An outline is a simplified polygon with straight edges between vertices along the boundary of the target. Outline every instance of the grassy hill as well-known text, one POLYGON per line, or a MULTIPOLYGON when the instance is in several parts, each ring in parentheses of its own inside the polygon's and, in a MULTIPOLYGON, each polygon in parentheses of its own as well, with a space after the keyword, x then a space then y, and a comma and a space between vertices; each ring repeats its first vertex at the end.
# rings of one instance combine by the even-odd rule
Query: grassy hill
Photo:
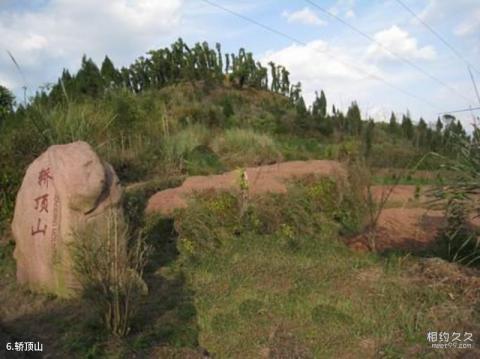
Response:
MULTIPOLYGON (((444 159, 439 156, 424 156, 433 149, 455 156, 450 147, 454 134, 466 136, 455 120, 440 128, 427 127, 404 116, 402 123, 381 124, 363 118, 355 102, 344 114, 338 108, 328 112, 321 96, 307 109, 297 85, 289 86, 284 81, 271 86, 266 81, 266 70, 244 53, 233 68, 224 71, 211 49, 179 50, 178 43, 170 50, 180 58, 173 68, 165 62, 169 52, 151 52, 151 58, 138 60, 128 69, 117 70, 107 64, 100 69, 85 57, 78 75, 65 73, 49 93, 40 93, 26 106, 19 106, 0 121, 0 233, 0 335, 19 340, 40 340, 51 357, 131 357, 200 358, 208 355, 220 358, 267 358, 450 357, 467 351, 433 350, 427 340, 428 331, 470 332, 479 337, 478 271, 430 257, 435 253, 384 252, 356 252, 346 245, 346 240, 369 232, 369 211, 378 208, 364 196, 372 183, 406 183, 418 185, 452 182, 451 172, 437 170, 444 159), (110 335, 87 302, 33 293, 15 283, 15 264, 12 256, 13 246, 9 229, 15 197, 27 165, 51 144, 74 142, 81 139, 91 144, 101 157, 112 164, 125 188, 124 209, 132 233, 143 233, 152 250, 144 277, 150 291, 142 299, 127 336, 121 339, 110 335), (192 199, 187 209, 179 210, 170 218, 143 214, 147 198, 157 191, 179 185, 186 176, 214 174, 250 166, 305 159, 334 159, 344 162, 349 174, 344 180, 311 177, 289 182, 289 193, 265 195, 244 199, 241 186, 233 193, 205 193, 192 199), (170 71, 150 73, 157 63, 170 71), (413 167, 424 170, 402 177, 406 170, 413 167), (208 53, 210 66, 203 63, 202 53, 208 53)), ((273 66, 275 77, 286 73, 273 66)))

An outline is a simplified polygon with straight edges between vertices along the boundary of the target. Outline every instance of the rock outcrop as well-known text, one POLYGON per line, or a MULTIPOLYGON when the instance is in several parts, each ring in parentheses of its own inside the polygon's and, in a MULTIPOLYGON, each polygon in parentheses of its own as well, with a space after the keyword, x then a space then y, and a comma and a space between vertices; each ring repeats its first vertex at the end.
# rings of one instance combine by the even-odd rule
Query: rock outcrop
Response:
POLYGON ((81 141, 68 144, 51 146, 28 167, 20 189, 17 195, 12 229, 16 244, 14 254, 17 264, 17 281, 26 285, 34 290, 49 292, 62 296, 70 296, 77 285, 72 269, 72 263, 68 244, 77 238, 74 234, 89 224, 104 225, 106 216, 113 211, 121 213, 120 203, 122 191, 117 177, 112 167, 107 163, 103 162, 87 143, 81 141))

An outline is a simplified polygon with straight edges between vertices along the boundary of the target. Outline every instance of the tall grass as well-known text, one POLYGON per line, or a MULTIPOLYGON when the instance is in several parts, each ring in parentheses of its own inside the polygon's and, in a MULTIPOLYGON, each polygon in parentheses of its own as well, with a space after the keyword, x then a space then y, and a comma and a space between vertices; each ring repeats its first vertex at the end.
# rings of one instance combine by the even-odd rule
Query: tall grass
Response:
POLYGON ((77 104, 73 103, 64 104, 60 104, 52 108, 45 109, 40 106, 36 106, 29 115, 30 120, 32 121, 40 136, 46 141, 48 145, 67 143, 79 140, 83 140, 92 143, 100 143, 107 140, 110 131, 115 118, 114 113, 103 107, 96 106, 92 103, 85 102, 77 104))
POLYGON ((135 238, 132 243, 129 239, 129 230, 117 213, 111 210, 103 225, 91 225, 81 231, 77 231, 71 246, 71 253, 74 271, 81 285, 82 293, 102 318, 105 326, 113 335, 121 337, 127 335, 130 329, 130 323, 141 296, 147 292, 147 288, 142 276, 147 256, 147 247, 142 237, 135 238))
POLYGON ((456 174, 456 179, 446 186, 437 186, 433 194, 436 198, 437 203, 444 204, 447 217, 447 226, 439 238, 438 245, 438 254, 448 260, 467 265, 480 265, 480 229, 471 224, 471 219, 476 218, 480 215, 480 129, 475 127, 471 141, 461 138, 455 140, 457 157, 454 161, 440 156, 444 163, 444 167, 456 174))
POLYGON ((207 144, 211 136, 211 131, 206 126, 199 124, 195 124, 187 127, 170 136, 166 137, 163 144, 163 151, 166 157, 173 160, 185 157, 190 152, 196 147, 207 144))
POLYGON ((220 136, 216 137, 212 143, 212 149, 224 162, 231 166, 238 166, 268 164, 278 162, 283 158, 274 140, 268 135, 255 132, 249 129, 233 128, 227 130, 220 136))

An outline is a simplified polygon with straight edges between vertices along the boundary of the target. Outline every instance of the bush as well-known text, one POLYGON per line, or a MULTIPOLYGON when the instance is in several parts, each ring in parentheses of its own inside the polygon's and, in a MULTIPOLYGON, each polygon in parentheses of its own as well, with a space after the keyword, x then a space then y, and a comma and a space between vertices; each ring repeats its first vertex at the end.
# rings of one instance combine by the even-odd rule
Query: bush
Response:
POLYGON ((450 202, 447 206, 447 226, 437 239, 436 254, 445 259, 454 262, 466 265, 476 265, 480 264, 480 238, 478 233, 469 225, 468 221, 466 208, 460 203, 454 203, 450 202))
POLYGON ((231 98, 228 96, 224 96, 224 97, 221 104, 224 117, 227 119, 233 115, 234 115, 234 110, 231 98))
POLYGON ((198 147, 207 145, 211 134, 207 127, 199 124, 191 125, 183 129, 171 136, 165 138, 162 144, 163 161, 169 166, 183 170, 186 165, 185 161, 190 154, 198 147))
POLYGON ((231 166, 240 166, 270 164, 281 161, 282 157, 273 139, 269 136, 265 134, 259 134, 253 131, 254 130, 234 128, 225 131, 222 135, 215 138, 211 146, 214 152, 219 156, 222 161, 231 166))
POLYGON ((257 238, 261 236, 273 237, 279 240, 279 244, 293 250, 300 248, 313 237, 330 239, 342 234, 355 232, 360 230, 364 215, 363 208, 359 202, 349 184, 327 178, 309 177, 291 184, 288 193, 265 194, 248 200, 247 206, 242 205, 241 190, 236 193, 219 193, 211 192, 200 194, 192 200, 187 209, 180 210, 176 217, 176 226, 180 240, 179 250, 188 258, 196 259, 221 247, 238 236, 257 238))
POLYGON ((442 159, 444 168, 451 170, 456 176, 455 180, 449 186, 438 186, 432 194, 445 206, 448 222, 446 227, 439 237, 437 254, 448 260, 467 265, 480 265, 480 237, 477 231, 470 222, 470 218, 477 217, 480 212, 478 197, 480 190, 480 130, 475 126, 472 141, 455 136, 455 152, 458 157, 454 160, 449 160, 441 156, 434 156, 438 159, 442 159))
POLYGON ((81 285, 82 294, 102 318, 105 326, 115 336, 125 336, 130 330, 129 324, 137 306, 141 295, 147 292, 146 285, 142 278, 143 269, 146 263, 147 248, 142 237, 138 237, 130 244, 128 240, 129 230, 113 210, 105 221, 105 228, 101 228, 98 224, 89 226, 80 232, 74 234, 76 238, 71 245, 71 252, 75 274, 81 285))

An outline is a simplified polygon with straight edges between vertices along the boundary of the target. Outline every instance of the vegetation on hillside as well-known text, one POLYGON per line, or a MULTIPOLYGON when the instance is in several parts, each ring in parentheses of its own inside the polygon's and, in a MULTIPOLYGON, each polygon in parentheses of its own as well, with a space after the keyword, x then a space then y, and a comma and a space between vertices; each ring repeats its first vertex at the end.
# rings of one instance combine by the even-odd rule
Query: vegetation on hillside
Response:
MULTIPOLYGON (((301 84, 290 84, 288 70, 271 62, 268 68, 255 61, 252 54, 242 49, 236 54, 222 54, 220 44, 211 49, 207 43, 197 44, 190 48, 180 39, 169 48, 150 51, 146 57, 141 57, 128 67, 117 69, 108 57, 98 66, 89 58, 83 56, 80 69, 74 75, 65 70, 56 84, 44 88, 26 103, 13 107, 13 98, 7 89, 0 87, 0 145, 2 174, 0 180, 0 228, 4 229, 12 214, 14 198, 27 165, 50 145, 81 140, 87 141, 105 158, 112 163, 123 182, 134 182, 160 176, 170 177, 180 174, 215 173, 232 167, 274 162, 282 159, 337 158, 366 155, 374 167, 406 167, 421 158, 424 153, 432 150, 447 155, 452 155, 452 137, 468 138, 460 122, 449 116, 438 120, 432 128, 423 119, 415 124, 407 112, 399 121, 393 113, 388 124, 378 123, 362 118, 358 103, 352 103, 345 114, 334 106, 328 111, 326 95, 322 90, 308 109, 301 93, 301 84), (239 159, 238 145, 247 146, 252 153, 239 159), (261 132, 259 135, 248 135, 249 131, 261 132)), ((439 162, 425 161, 425 168, 434 168, 439 162)))
MULTIPOLYGON (((222 54, 220 44, 212 47, 206 43, 189 46, 180 39, 168 48, 153 50, 127 67, 117 68, 107 56, 99 66, 84 55, 80 69, 74 74, 64 70, 58 82, 39 91, 29 102, 15 105, 10 91, 0 87, 0 237, 10 239, 9 228, 16 194, 27 166, 50 145, 82 140, 91 144, 101 157, 112 164, 126 190, 123 205, 128 226, 120 230, 121 239, 142 238, 135 261, 121 255, 126 265, 114 273, 126 286, 111 278, 113 261, 102 262, 100 247, 91 258, 89 246, 105 244, 104 238, 92 232, 77 251, 81 258, 103 266, 99 272, 84 271, 86 297, 102 311, 104 327, 92 307, 81 300, 66 301, 30 292, 15 285, 15 264, 12 258, 13 244, 0 245, 0 310, 14 337, 28 333, 47 342, 49 350, 61 356, 105 357, 203 357, 209 353, 221 357, 412 357, 432 354, 425 342, 426 331, 441 328, 478 332, 478 282, 467 268, 401 253, 358 253, 349 249, 342 240, 359 235, 369 227, 368 212, 378 213, 377 203, 366 197, 373 182, 398 184, 405 169, 414 167, 429 172, 420 180, 410 176, 404 180, 417 185, 441 183, 442 202, 446 197, 450 225, 439 242, 438 252, 428 253, 466 264, 478 264, 478 238, 472 227, 467 227, 468 215, 478 210, 478 130, 471 138, 453 116, 444 116, 432 124, 422 119, 415 121, 408 112, 401 115, 393 113, 387 123, 374 122, 372 118, 363 118, 359 103, 353 102, 344 112, 327 102, 327 95, 320 89, 310 107, 305 103, 300 84, 291 84, 287 68, 271 63, 264 67, 242 48, 237 54, 222 54), (338 159, 352 168, 359 164, 370 168, 368 179, 359 167, 345 178, 304 178, 290 183, 288 193, 263 195, 252 199, 245 195, 249 185, 243 169, 284 160, 338 159), (187 209, 177 211, 172 218, 144 215, 145 203, 154 192, 179 185, 186 176, 220 173, 239 168, 238 192, 201 194, 192 199, 187 209), (450 161, 453 165, 442 169, 461 176, 446 183, 439 166, 450 161), (126 305, 127 292, 133 288, 138 311, 126 305), (144 268, 143 238, 152 250, 144 268), (138 295, 147 284, 148 295, 138 295), (111 332, 126 338, 111 338, 111 332), (111 307, 121 308, 113 315, 111 307), (393 168, 395 175, 385 174, 393 168)), ((116 236, 108 236, 106 244, 116 243, 116 236)))

